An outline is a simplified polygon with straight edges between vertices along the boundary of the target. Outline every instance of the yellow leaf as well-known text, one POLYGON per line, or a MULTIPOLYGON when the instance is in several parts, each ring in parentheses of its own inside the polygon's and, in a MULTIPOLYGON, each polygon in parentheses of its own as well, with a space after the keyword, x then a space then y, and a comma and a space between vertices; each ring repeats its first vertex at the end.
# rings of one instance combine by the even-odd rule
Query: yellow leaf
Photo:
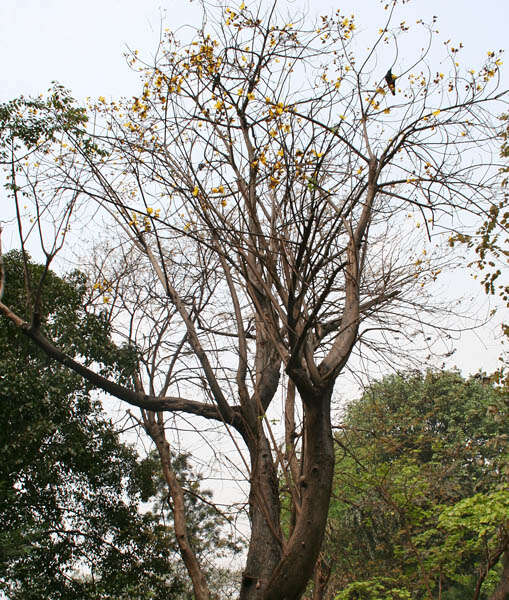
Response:
POLYGON ((193 190, 192 194, 194 197, 198 196, 199 190, 197 186, 195 186, 193 190))

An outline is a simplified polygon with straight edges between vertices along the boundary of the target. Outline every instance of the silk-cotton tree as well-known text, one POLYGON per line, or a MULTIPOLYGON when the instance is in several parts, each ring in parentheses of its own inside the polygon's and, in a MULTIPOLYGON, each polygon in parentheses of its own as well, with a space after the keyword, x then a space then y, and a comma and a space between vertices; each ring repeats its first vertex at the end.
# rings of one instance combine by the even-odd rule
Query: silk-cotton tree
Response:
POLYGON ((171 467, 167 416, 184 415, 187 423, 198 417, 201 438, 217 434, 203 430, 204 419, 230 437, 248 485, 250 539, 238 597, 243 600, 294 600, 300 598, 313 571, 325 529, 334 464, 330 401, 346 370, 356 374, 378 363, 404 364, 413 351, 428 354, 441 323, 433 296, 433 284, 452 259, 440 249, 452 233, 464 232, 489 210, 493 195, 496 123, 490 114, 502 112, 498 87, 500 56, 490 51, 484 63, 471 72, 460 66, 461 45, 439 44, 440 60, 434 63, 435 23, 406 26, 397 2, 388 4, 367 50, 355 42, 356 20, 338 11, 314 22, 294 14, 289 23, 285 2, 242 4, 237 8, 203 6, 203 22, 184 43, 166 30, 152 62, 143 62, 136 51, 128 58, 143 80, 138 97, 113 103, 102 97, 86 112, 70 113, 72 104, 62 90, 37 108, 27 102, 6 113, 12 144, 3 152, 10 167, 9 186, 16 205, 22 246, 38 235, 49 263, 68 238, 76 248, 80 234, 100 240, 91 277, 90 303, 102 303, 120 335, 136 348, 140 361, 128 385, 107 378, 62 352, 39 325, 37 284, 32 282, 32 321, 26 322, 1 303, 0 310, 52 358, 68 366, 105 392, 141 410, 140 422, 157 446, 172 501, 177 539, 198 600, 211 598, 203 567, 187 532, 182 488, 171 467), (41 110, 46 122, 60 125, 27 141, 14 126, 23 115, 36 120, 41 110), (398 48, 410 33, 416 41, 414 55, 399 56, 398 48), (385 79, 388 66, 395 77, 390 87, 385 79))

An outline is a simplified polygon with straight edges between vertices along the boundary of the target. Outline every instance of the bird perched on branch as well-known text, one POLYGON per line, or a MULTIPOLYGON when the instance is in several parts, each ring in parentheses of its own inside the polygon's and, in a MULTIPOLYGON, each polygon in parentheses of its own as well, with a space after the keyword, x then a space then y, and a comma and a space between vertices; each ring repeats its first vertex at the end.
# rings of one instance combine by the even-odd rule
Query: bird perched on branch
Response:
POLYGON ((392 72, 391 67, 387 72, 385 76, 385 80, 393 96, 394 94, 395 96, 395 84, 396 76, 392 74, 392 72))
POLYGON ((220 74, 218 73, 217 72, 214 76, 213 80, 212 93, 214 93, 217 86, 219 85, 220 81, 220 74))

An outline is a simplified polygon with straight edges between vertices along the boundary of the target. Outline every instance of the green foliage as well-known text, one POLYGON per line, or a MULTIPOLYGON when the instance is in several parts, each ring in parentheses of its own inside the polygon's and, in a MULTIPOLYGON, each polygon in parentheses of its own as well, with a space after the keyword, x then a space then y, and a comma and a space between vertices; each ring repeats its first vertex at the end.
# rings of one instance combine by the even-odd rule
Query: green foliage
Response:
POLYGON ((436 530, 431 530, 428 536, 416 536, 414 542, 418 548, 427 549, 426 537, 442 533, 444 540, 440 547, 428 553, 428 565, 440 570, 452 581, 462 584, 466 579, 461 567, 467 557, 471 563, 476 563, 476 557, 483 556, 488 547, 494 554, 501 540, 501 533, 507 535, 507 526, 509 522, 509 486, 492 492, 475 494, 439 511, 436 530))
POLYGON ((393 587, 394 581, 389 578, 380 578, 361 582, 357 582, 347 585, 345 589, 335 596, 335 600, 410 600, 411 596, 407 590, 393 587))
MULTIPOLYGON (((179 560, 159 464, 152 456, 140 460, 133 448, 122 443, 85 382, 70 371, 48 359, 5 318, 0 323, 0 402, 2 407, 3 425, 0 431, 0 589, 12 600, 82 600, 98 598, 116 600, 179 599, 190 598, 185 571, 179 560), (141 509, 144 502, 152 503, 152 510, 141 509), (166 505, 165 514, 160 509, 162 504, 166 505)), ((74 273, 63 280, 49 271, 44 278, 45 293, 41 311, 41 326, 56 343, 72 356, 89 363, 93 361, 102 371, 118 379, 129 380, 137 356, 133 349, 116 347, 111 340, 109 324, 104 315, 83 311, 86 281, 82 274, 74 273)), ((185 457, 177 457, 175 467, 185 484, 195 492, 187 501, 194 525, 193 534, 197 544, 208 550, 216 543, 229 547, 221 532, 223 521, 200 497, 208 497, 200 488, 200 479, 189 467, 185 457)), ((12 252, 4 257, 6 280, 5 304, 29 318, 30 308, 24 283, 24 268, 21 254, 12 252)), ((28 274, 32 282, 38 282, 43 272, 42 266, 27 262, 28 274)))
MULTIPOLYGON (((413 373, 389 377, 371 386, 360 399, 348 407, 337 441, 339 450, 337 459, 334 498, 330 507, 328 540, 325 546, 325 560, 332 566, 331 589, 342 590, 338 598, 392 598, 387 593, 409 593, 411 598, 433 598, 440 586, 443 600, 470 596, 478 577, 498 548, 502 537, 507 534, 508 490, 502 484, 508 473, 507 430, 508 397, 501 392, 475 378, 464 380, 457 372, 429 372, 425 374, 413 373)), ((488 577, 483 585, 484 595, 496 581, 496 574, 488 577)))
POLYGON ((88 121, 88 117, 84 108, 77 105, 70 92, 61 85, 54 82, 46 97, 30 98, 20 97, 0 105, 0 162, 10 160, 12 152, 22 149, 29 153, 36 149, 47 150, 49 144, 59 140, 62 134, 72 135, 85 153, 95 153, 104 157, 105 154, 86 132, 85 128, 88 121))

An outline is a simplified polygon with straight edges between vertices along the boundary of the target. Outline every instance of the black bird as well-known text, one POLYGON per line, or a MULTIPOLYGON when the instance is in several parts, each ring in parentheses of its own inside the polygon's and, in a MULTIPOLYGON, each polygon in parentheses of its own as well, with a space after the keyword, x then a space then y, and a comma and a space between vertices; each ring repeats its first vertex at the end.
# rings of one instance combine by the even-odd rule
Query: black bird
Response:
POLYGON ((391 67, 386 74, 385 76, 385 80, 393 96, 394 95, 395 95, 395 83, 396 76, 392 74, 392 72, 391 67))
POLYGON ((220 81, 220 77, 219 73, 216 73, 213 79, 212 93, 214 93, 217 86, 219 85, 220 81))

